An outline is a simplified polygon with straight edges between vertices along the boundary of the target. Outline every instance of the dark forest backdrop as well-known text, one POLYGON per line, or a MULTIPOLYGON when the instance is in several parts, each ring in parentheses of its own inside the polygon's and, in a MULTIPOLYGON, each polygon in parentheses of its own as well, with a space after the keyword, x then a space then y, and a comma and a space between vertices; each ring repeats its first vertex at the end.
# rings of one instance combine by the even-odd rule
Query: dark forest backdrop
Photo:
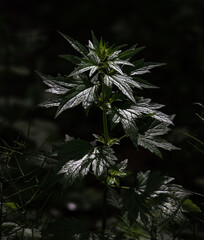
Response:
POLYGON ((38 146, 49 136, 43 147, 50 151, 52 142, 62 142, 65 134, 92 140, 91 132, 100 132, 101 127, 100 116, 96 117, 92 113, 87 119, 82 108, 67 111, 54 121, 54 109, 41 109, 36 106, 46 98, 44 91, 45 87, 35 70, 56 76, 57 73, 68 74, 73 70, 73 65, 57 56, 61 54, 71 54, 75 52, 64 39, 59 35, 58 30, 85 44, 91 36, 92 29, 97 37, 101 36, 111 44, 121 44, 126 43, 130 46, 136 43, 140 46, 146 46, 146 49, 139 53, 138 58, 144 57, 146 61, 161 62, 168 64, 144 76, 161 89, 145 91, 144 95, 151 97, 153 101, 165 104, 164 112, 168 114, 176 114, 175 125, 167 138, 182 150, 164 153, 164 159, 159 159, 146 151, 137 152, 129 141, 124 140, 125 145, 117 148, 119 158, 123 159, 127 157, 130 159, 129 167, 135 171, 150 169, 158 169, 171 176, 175 177, 177 182, 189 188, 202 193, 204 188, 203 163, 203 155, 197 151, 189 144, 185 132, 204 140, 204 126, 195 114, 200 112, 199 108, 193 105, 194 101, 204 103, 204 18, 204 0, 148 0, 138 1, 134 0, 120 1, 111 0, 59 1, 44 0, 40 1, 24 1, 0 0, 0 134, 2 139, 12 141, 17 138, 19 131, 26 138, 30 119, 31 125, 29 138, 34 145, 38 146))

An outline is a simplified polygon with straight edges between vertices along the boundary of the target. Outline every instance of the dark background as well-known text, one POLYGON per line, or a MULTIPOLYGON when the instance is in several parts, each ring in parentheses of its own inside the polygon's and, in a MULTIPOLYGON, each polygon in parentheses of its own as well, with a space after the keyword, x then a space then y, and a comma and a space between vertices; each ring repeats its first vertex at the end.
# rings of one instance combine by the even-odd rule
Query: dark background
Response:
POLYGON ((156 102, 165 104, 164 112, 168 114, 176 114, 175 124, 168 138, 172 143, 181 148, 181 150, 169 153, 163 151, 164 159, 159 159, 143 149, 138 153, 130 142, 126 140, 116 149, 119 159, 130 158, 129 168, 133 171, 152 169, 161 171, 176 178, 176 182, 190 189, 202 193, 204 188, 203 163, 203 155, 197 151, 189 143, 185 133, 189 133, 203 140, 204 126, 195 114, 200 113, 200 109, 193 105, 194 101, 204 103, 204 86, 203 82, 204 74, 204 31, 203 27, 204 15, 204 0, 148 0, 138 1, 134 0, 120 1, 111 0, 61 1, 14 1, 9 0, 0 2, 0 130, 1 138, 11 141, 21 132, 26 137, 30 119, 31 123, 30 139, 37 147, 49 136, 43 147, 47 150, 51 150, 51 142, 62 142, 65 134, 86 139, 93 140, 90 134, 101 132, 101 116, 91 113, 87 119, 81 107, 64 112, 58 119, 54 119, 55 109, 41 109, 36 106, 47 98, 42 80, 36 75, 35 70, 48 74, 56 76, 57 73, 68 74, 73 70, 72 64, 57 57, 61 54, 71 54, 75 52, 57 31, 59 30, 86 45, 91 36, 92 29, 97 37, 102 37, 111 44, 121 44, 126 43, 130 46, 136 43, 140 46, 146 46, 146 49, 139 53, 138 58, 144 57, 146 61, 165 62, 166 66, 153 70, 151 74, 145 75, 144 78, 161 88, 157 90, 145 91, 144 95, 150 97, 156 102))

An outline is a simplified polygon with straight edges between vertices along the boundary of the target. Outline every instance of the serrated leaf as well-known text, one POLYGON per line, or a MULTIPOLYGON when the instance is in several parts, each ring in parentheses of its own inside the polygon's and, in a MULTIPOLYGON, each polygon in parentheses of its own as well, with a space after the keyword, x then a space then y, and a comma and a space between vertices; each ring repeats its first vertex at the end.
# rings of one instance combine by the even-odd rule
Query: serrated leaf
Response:
POLYGON ((105 146, 101 147, 96 147, 89 158, 93 159, 92 164, 92 169, 95 175, 98 177, 102 176, 104 174, 106 175, 110 166, 114 166, 117 159, 116 157, 113 149, 109 147, 105 146))
POLYGON ((135 103, 135 98, 134 100, 133 92, 131 88, 127 82, 126 81, 122 81, 121 79, 110 77, 112 76, 105 75, 104 79, 105 81, 109 81, 111 82, 120 89, 122 93, 128 97, 129 99, 135 103))
POLYGON ((73 48, 84 56, 86 56, 88 53, 87 49, 81 44, 77 41, 66 35, 60 32, 59 32, 70 44, 73 48))
POLYGON ((37 74, 43 79, 43 83, 50 87, 51 90, 52 88, 51 93, 52 91, 56 94, 64 94, 62 93, 58 93, 57 89, 59 88, 63 88, 63 89, 67 88, 68 89, 72 87, 76 86, 76 84, 75 79, 69 77, 65 75, 66 76, 61 76, 59 73, 57 77, 53 77, 49 75, 46 75, 42 73, 36 71, 37 74))
POLYGON ((135 66, 133 64, 127 61, 122 60, 118 59, 114 60, 113 62, 118 65, 122 65, 135 66))
POLYGON ((116 64, 114 63, 116 62, 108 62, 108 64, 109 68, 114 70, 122 75, 123 75, 122 69, 116 64))
POLYGON ((110 117, 113 123, 116 124, 120 122, 121 123, 124 130, 127 136, 130 137, 130 138, 135 146, 137 147, 138 146, 137 141, 138 135, 138 131, 137 126, 135 120, 135 115, 128 111, 122 109, 114 108, 110 111, 110 117))
POLYGON ((156 86, 143 79, 136 77, 133 78, 133 79, 141 88, 152 89, 157 89, 160 88, 156 86))
POLYGON ((138 145, 139 145, 147 149, 151 152, 154 153, 161 158, 162 158, 162 155, 159 149, 157 148, 161 148, 169 151, 174 150, 178 150, 180 149, 176 147, 170 143, 165 140, 158 137, 167 133, 169 129, 167 128, 167 124, 165 123, 161 123, 155 126, 156 127, 151 128, 144 133, 146 134, 139 134, 138 137, 138 145))
POLYGON ((130 111, 134 113, 137 117, 140 117, 144 115, 144 114, 149 115, 153 118, 161 122, 165 122, 173 125, 173 123, 169 116, 157 110, 163 107, 164 107, 164 105, 155 103, 151 103, 151 99, 147 98, 146 98, 140 97, 142 98, 138 98, 138 100, 136 104, 131 106, 129 110, 130 111))
POLYGON ((72 108, 82 103, 83 106, 86 110, 96 99, 96 94, 97 86, 94 86, 88 87, 84 85, 81 85, 81 88, 73 89, 68 92, 64 97, 62 101, 61 101, 56 114, 56 117, 60 115, 61 113, 67 109, 72 108))
POLYGON ((96 177, 102 177, 102 176, 107 174, 110 167, 115 165, 115 162, 117 159, 114 154, 114 153, 113 149, 106 146, 98 146, 100 147, 95 147, 90 150, 86 152, 84 152, 84 154, 81 158, 77 157, 74 158, 68 161, 64 164, 59 172, 59 174, 65 174, 67 181, 68 185, 72 184, 77 178, 82 178, 86 175, 87 175, 90 170, 91 169, 96 177))
POLYGON ((140 89, 141 89, 140 85, 130 77, 124 74, 122 75, 114 74, 116 75, 114 75, 111 77, 117 80, 122 83, 126 82, 124 83, 126 83, 131 87, 136 87, 140 89))
POLYGON ((144 63, 143 67, 139 68, 138 68, 135 70, 131 72, 131 76, 136 75, 141 75, 146 73, 150 73, 150 70, 156 67, 162 66, 166 64, 162 63, 144 63))
POLYGON ((89 71, 96 68, 96 65, 94 65, 91 63, 86 63, 88 64, 83 64, 79 66, 71 73, 70 73, 69 77, 78 75, 87 71, 89 71))
POLYGON ((57 98, 59 99, 51 99, 40 104, 39 103, 39 107, 43 107, 47 108, 54 107, 58 107, 59 106, 61 101, 62 101, 62 98, 57 98))
POLYGON ((158 172, 150 173, 150 171, 146 171, 145 173, 139 172, 137 175, 137 185, 135 189, 123 190, 122 198, 123 208, 123 212, 127 213, 128 221, 132 224, 135 222, 137 222, 143 226, 147 231, 151 231, 151 222, 155 223, 158 229, 162 229, 169 223, 177 222, 186 220, 182 213, 181 206, 182 201, 190 194, 179 185, 172 184, 173 178, 165 176, 158 172), (179 193, 182 191, 182 194, 179 193))
MULTIPOLYGON (((150 103, 151 99, 138 98, 138 100, 136 104, 129 107, 123 108, 118 108, 114 107, 109 111, 110 117, 113 123, 116 124, 120 122, 121 123, 126 134, 132 141, 135 146, 138 146, 138 130, 136 124, 136 119, 139 118, 146 116, 149 116, 159 121, 164 122, 168 124, 173 124, 171 118, 165 114, 156 110, 158 109, 162 107, 163 107, 163 105, 150 103)), ((150 134, 155 136, 159 134, 163 135, 165 133, 160 131, 168 130, 167 129, 167 125, 163 126, 159 125, 153 128, 150 134)), ((149 139, 145 140, 145 135, 143 140, 142 135, 140 135, 140 146, 143 142, 145 143, 150 147, 149 139)), ((151 150, 154 152, 155 151, 160 155, 159 151, 156 151, 155 146, 154 147, 153 145, 151 150)), ((166 147, 165 149, 169 146, 170 149, 171 144, 166 143, 166 147)), ((147 134, 149 133, 148 131, 147 134)), ((163 148, 165 147, 164 145, 163 148)))

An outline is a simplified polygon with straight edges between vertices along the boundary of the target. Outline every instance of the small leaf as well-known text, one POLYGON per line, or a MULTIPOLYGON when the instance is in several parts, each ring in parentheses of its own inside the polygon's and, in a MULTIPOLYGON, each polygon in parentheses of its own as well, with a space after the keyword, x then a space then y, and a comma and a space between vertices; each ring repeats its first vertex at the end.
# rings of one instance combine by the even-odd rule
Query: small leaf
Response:
POLYGON ((194 203, 189 199, 188 199, 184 200, 184 201, 182 205, 182 208, 187 212, 191 212, 189 213, 194 212, 200 213, 202 212, 200 208, 194 203))
POLYGON ((59 98, 55 99, 51 99, 40 104, 38 105, 41 107, 49 108, 52 107, 58 107, 59 106, 61 101, 62 101, 62 98, 59 98))
POLYGON ((98 49, 99 47, 99 43, 95 35, 94 34, 93 30, 91 33, 92 33, 92 37, 93 43, 95 48, 98 49))
POLYGON ((13 210, 17 210, 19 207, 20 206, 16 203, 12 202, 6 202, 4 203, 3 204, 3 205, 13 210))

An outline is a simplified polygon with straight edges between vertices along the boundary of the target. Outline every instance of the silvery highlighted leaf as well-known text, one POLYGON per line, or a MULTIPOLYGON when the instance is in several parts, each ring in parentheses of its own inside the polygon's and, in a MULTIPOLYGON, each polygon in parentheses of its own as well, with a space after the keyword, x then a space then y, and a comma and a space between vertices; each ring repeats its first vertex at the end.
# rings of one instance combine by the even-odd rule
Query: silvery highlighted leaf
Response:
MULTIPOLYGON (((86 143, 87 147, 85 150, 83 146, 82 147, 84 154, 83 156, 80 156, 79 153, 75 153, 71 149, 69 150, 65 150, 68 154, 67 162, 63 165, 58 173, 59 174, 64 174, 67 179, 67 184, 71 184, 78 178, 82 178, 86 175, 87 175, 91 169, 96 177, 100 177, 107 174, 110 167, 115 165, 115 162, 117 159, 113 150, 113 149, 107 146, 92 147, 92 145, 87 145, 88 143, 87 144, 86 143), (69 155, 69 151, 73 158, 74 159, 70 159, 69 155), (90 147, 91 146, 91 150, 90 147)), ((79 143, 79 140, 71 141, 66 144, 67 145, 75 145, 75 142, 78 147, 81 147, 78 145, 82 143, 83 142, 79 143)), ((60 152, 61 156, 62 156, 62 151, 60 152)), ((79 152, 82 150, 78 149, 79 152)), ((66 157, 66 155, 63 156, 66 157)))
POLYGON ((108 67, 109 65, 110 69, 113 69, 117 72, 123 75, 123 73, 120 67, 116 64, 114 63, 116 62, 108 62, 108 67))
POLYGON ((118 124, 119 122, 121 123, 124 130, 127 136, 130 137, 131 140, 136 147, 137 147, 138 143, 137 144, 138 132, 137 126, 135 120, 135 115, 130 112, 123 109, 114 108, 111 112, 110 110, 110 115, 111 119, 114 124, 118 124))
POLYGON ((167 123, 161 123, 151 128, 144 133, 146 134, 139 134, 138 139, 138 145, 139 145, 147 149, 151 152, 154 153, 161 158, 162 158, 162 155, 159 149, 157 148, 160 148, 171 151, 172 150, 178 150, 180 149, 174 146, 174 145, 170 143, 165 140, 158 137, 159 136, 166 134, 169 130, 168 125, 167 123))
POLYGON ((115 165, 115 161, 117 161, 117 159, 115 155, 114 151, 112 148, 105 146, 101 146, 103 147, 96 147, 90 156, 91 159, 93 159, 92 164, 92 169, 94 173, 97 177, 99 177, 104 174, 106 175, 108 172, 109 167, 115 165))
POLYGON ((61 102, 58 108, 56 115, 56 118, 60 114, 67 109, 72 108, 82 103, 84 104, 82 104, 85 109, 89 107, 96 99, 96 95, 95 90, 96 92, 96 86, 94 86, 86 88, 87 87, 82 85, 81 88, 79 88, 75 90, 74 89, 67 93, 66 95, 61 102))
POLYGON ((160 88, 156 86, 143 79, 137 77, 133 77, 133 79, 141 88, 152 89, 157 89, 160 88))
POLYGON ((124 81, 120 80, 122 79, 115 78, 111 76, 105 75, 104 80, 112 82, 113 84, 119 88, 124 95, 126 95, 129 99, 135 103, 135 101, 132 90, 128 83, 124 81))
POLYGON ((85 65, 81 65, 76 68, 69 76, 69 77, 73 76, 78 75, 87 71, 91 70, 94 71, 91 69, 95 69, 96 71, 95 67, 96 69, 96 66, 91 64, 83 64, 85 65))
POLYGON ((124 74, 122 75, 116 74, 111 77, 114 78, 116 80, 121 82, 121 83, 125 82, 131 87, 135 87, 141 89, 141 86, 135 81, 130 77, 124 74))
POLYGON ((44 102, 38 105, 41 107, 49 108, 52 107, 58 107, 59 106, 62 99, 61 98, 59 99, 52 99, 44 102))
POLYGON ((144 63, 144 66, 133 71, 131 73, 132 77, 134 75, 141 75, 146 73, 150 73, 150 70, 156 67, 162 66, 166 64, 162 63, 144 63))

